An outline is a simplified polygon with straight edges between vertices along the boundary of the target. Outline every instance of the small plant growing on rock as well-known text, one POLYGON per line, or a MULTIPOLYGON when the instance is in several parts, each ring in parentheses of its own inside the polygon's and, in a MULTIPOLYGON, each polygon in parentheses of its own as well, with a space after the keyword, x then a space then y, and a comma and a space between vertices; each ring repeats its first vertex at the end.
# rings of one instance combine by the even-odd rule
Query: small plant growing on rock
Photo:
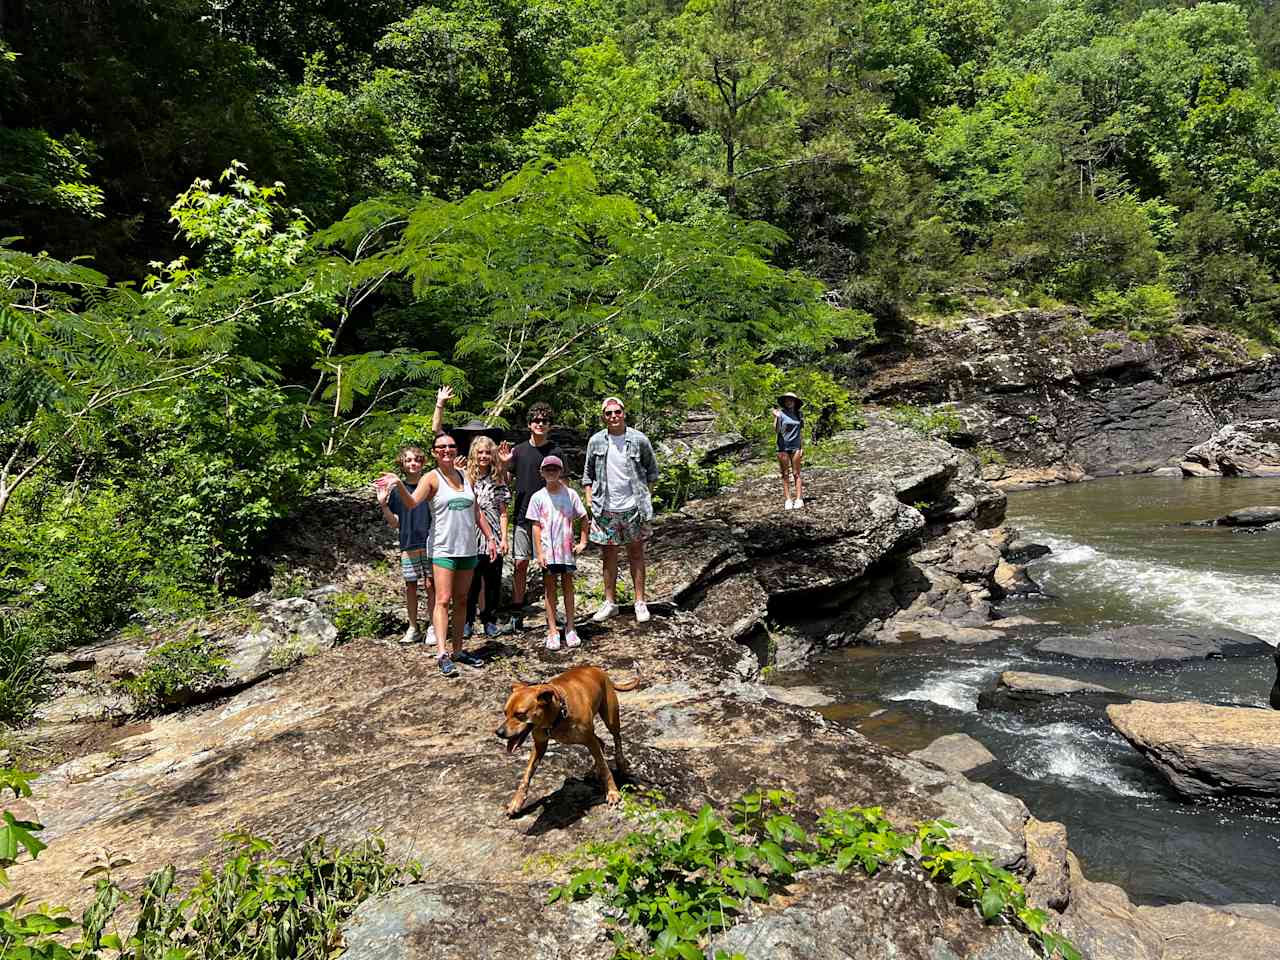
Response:
POLYGON ((965 426, 963 421, 955 412, 944 407, 921 408, 908 404, 898 404, 893 407, 892 416, 897 422, 926 436, 935 437, 963 432, 965 426))
POLYGON ((155 713, 174 705, 188 702, 227 679, 229 663, 224 646, 220 642, 193 634, 188 639, 172 641, 155 648, 147 653, 142 671, 136 676, 121 682, 120 686, 132 699, 139 714, 155 713))
POLYGON ((704 467, 692 457, 667 459, 661 464, 659 476, 653 487, 653 498, 656 509, 660 511, 677 510, 690 500, 715 495, 723 487, 733 484, 737 478, 732 465, 723 460, 704 467))
POLYGON ((994 447, 989 445, 981 445, 976 448, 974 452, 979 462, 983 466, 988 466, 1005 465, 1007 460, 1003 453, 994 447))
POLYGON ((392 627, 389 614, 364 592, 338 593, 331 596, 334 612, 333 619, 334 625, 337 629, 339 642, 344 643, 357 638, 378 637, 389 631, 392 627))

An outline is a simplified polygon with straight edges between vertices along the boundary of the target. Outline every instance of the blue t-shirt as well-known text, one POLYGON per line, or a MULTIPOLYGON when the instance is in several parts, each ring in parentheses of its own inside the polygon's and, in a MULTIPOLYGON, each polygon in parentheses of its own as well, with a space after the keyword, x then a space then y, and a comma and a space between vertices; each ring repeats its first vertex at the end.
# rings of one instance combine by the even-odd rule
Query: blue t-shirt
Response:
POLYGON ((404 551, 428 548, 430 543, 429 535, 431 526, 430 500, 425 501, 411 510, 407 509, 399 494, 398 488, 392 488, 387 506, 400 519, 398 528, 400 549, 404 551))

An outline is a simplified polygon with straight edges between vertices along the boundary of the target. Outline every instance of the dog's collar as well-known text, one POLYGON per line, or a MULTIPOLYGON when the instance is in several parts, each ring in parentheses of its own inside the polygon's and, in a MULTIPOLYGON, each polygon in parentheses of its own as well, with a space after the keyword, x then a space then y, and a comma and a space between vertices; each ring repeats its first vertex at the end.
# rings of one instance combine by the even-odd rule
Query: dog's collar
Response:
POLYGON ((548 684, 554 695, 558 706, 558 713, 552 725, 553 728, 568 717, 567 703, 563 694, 560 690, 552 685, 548 684))

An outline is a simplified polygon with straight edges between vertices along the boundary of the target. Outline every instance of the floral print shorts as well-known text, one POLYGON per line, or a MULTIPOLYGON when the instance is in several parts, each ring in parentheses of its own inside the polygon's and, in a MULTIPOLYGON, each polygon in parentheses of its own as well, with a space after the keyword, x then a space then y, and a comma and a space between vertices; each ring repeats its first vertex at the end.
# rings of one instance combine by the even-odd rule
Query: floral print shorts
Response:
POLYGON ((589 536, 590 542, 600 545, 622 545, 645 540, 648 534, 648 524, 642 521, 638 508, 624 511, 601 510, 593 514, 589 536))

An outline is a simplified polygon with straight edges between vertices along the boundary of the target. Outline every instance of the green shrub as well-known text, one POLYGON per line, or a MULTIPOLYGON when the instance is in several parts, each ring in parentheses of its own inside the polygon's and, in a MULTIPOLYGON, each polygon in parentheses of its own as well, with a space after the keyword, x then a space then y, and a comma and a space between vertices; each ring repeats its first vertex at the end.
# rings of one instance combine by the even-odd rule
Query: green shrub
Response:
POLYGON ((654 799, 637 802, 628 795, 627 813, 644 825, 620 840, 586 845, 575 856, 588 865, 552 891, 551 902, 599 896, 620 920, 647 933, 647 947, 637 949, 620 924, 614 931, 617 960, 701 959, 707 937, 731 924, 748 900, 762 901, 780 890, 801 870, 826 866, 842 872, 856 866, 868 874, 908 857, 935 878, 946 880, 964 901, 974 904, 988 922, 1003 916, 1034 937, 1048 958, 1058 954, 1066 960, 1080 960, 1080 953, 1068 940, 1046 929, 1047 914, 1027 905, 1024 888, 1011 873, 993 864, 990 858, 951 847, 946 840, 954 824, 929 820, 904 833, 895 829, 879 807, 856 807, 822 812, 813 831, 805 830, 787 811, 795 799, 790 793, 778 790, 748 794, 732 805, 733 819, 726 820, 705 804, 696 816, 679 809, 662 809, 654 799))
POLYGON ((691 457, 664 458, 659 464, 659 476, 652 488, 655 511, 666 511, 677 510, 689 500, 715 495, 723 487, 732 484, 737 480, 733 465, 725 461, 719 461, 704 467, 691 457))
POLYGON ((1003 465, 1007 463, 1007 459, 1003 453, 994 447, 989 445, 980 445, 974 451, 979 463, 984 466, 1003 465))
POLYGON ((53 679, 47 665, 45 646, 31 625, 14 617, 0 613, 0 726, 17 726, 29 721, 34 710, 45 701, 53 686, 53 679))
POLYGON ((390 614, 363 592, 354 593, 336 593, 330 598, 334 611, 334 624, 337 629, 339 642, 346 642, 358 638, 381 636, 393 627, 390 614))
POLYGON ((1177 317, 1177 302, 1175 294, 1162 284, 1136 286, 1126 291, 1104 290, 1097 293, 1088 314, 1091 322, 1098 326, 1159 335, 1169 332, 1173 327, 1177 317))
POLYGON ((177 703, 186 702, 227 679, 229 665, 223 645, 208 638, 193 635, 184 640, 170 641, 147 652, 142 672, 120 684, 132 699, 138 713, 154 713, 177 703))
POLYGON ((907 404, 898 404, 893 407, 891 415, 895 421, 926 436, 935 437, 958 433, 964 430, 964 422, 955 412, 943 406, 922 408, 907 404))

